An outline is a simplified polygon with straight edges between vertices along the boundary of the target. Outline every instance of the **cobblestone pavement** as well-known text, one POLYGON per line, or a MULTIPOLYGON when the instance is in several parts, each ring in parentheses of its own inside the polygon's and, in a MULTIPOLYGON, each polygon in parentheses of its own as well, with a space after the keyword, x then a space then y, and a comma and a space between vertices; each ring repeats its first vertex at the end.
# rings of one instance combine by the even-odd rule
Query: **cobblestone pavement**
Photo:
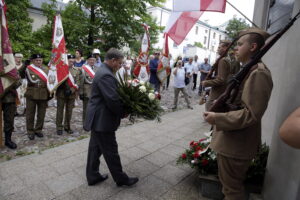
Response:
MULTIPOLYGON (((44 126, 43 132, 44 134, 44 138, 37 138, 33 141, 29 140, 27 136, 26 131, 25 116, 17 116, 15 119, 15 126, 14 131, 12 136, 13 140, 17 143, 18 147, 16 150, 11 150, 7 148, 0 149, 0 162, 12 159, 26 155, 34 153, 38 153, 47 149, 64 144, 86 138, 90 135, 82 130, 82 104, 80 100, 78 100, 78 105, 74 108, 71 122, 73 131, 74 129, 76 133, 72 135, 65 133, 61 136, 56 134, 56 126, 55 122, 56 118, 56 108, 53 104, 53 99, 52 102, 49 102, 49 106, 47 109, 44 126)), ((168 90, 162 90, 161 95, 162 95, 161 104, 164 109, 166 113, 172 112, 174 94, 174 90, 172 86, 172 79, 168 90)), ((194 91, 191 98, 191 105, 198 105, 199 97, 196 91, 194 91)), ((187 105, 183 98, 179 98, 178 105, 178 110, 182 109, 186 109, 187 105)), ((127 119, 123 119, 120 127, 124 127, 133 124, 127 119)), ((137 119, 135 123, 143 121, 143 119, 137 119)))
MULTIPOLYGON (((203 133, 207 132, 210 127, 205 123, 201 117, 204 107, 197 105, 193 110, 187 109, 183 109, 165 114, 162 118, 162 122, 158 123, 154 121, 145 121, 129 126, 123 126, 117 132, 117 140, 119 144, 119 149, 124 170, 131 176, 139 176, 140 180, 136 185, 130 188, 121 187, 117 187, 113 181, 110 175, 108 180, 95 186, 87 186, 85 175, 85 170, 88 142, 90 138, 87 138, 30 155, 25 156, 8 161, 0 163, 0 199, 9 200, 18 200, 63 199, 82 200, 86 199, 129 200, 157 199, 168 200, 202 200, 206 199, 201 196, 198 191, 197 174, 190 168, 186 166, 176 166, 176 160, 188 145, 191 140, 196 140, 203 137, 203 133)), ((100 169, 101 173, 108 173, 108 169, 102 158, 102 161, 100 169)))

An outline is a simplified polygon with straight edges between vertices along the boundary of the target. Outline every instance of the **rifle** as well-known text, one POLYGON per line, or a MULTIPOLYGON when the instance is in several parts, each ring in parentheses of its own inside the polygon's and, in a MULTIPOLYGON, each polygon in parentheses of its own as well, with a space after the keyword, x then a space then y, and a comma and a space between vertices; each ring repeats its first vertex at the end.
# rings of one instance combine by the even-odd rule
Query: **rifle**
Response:
POLYGON ((223 54, 220 55, 220 56, 215 62, 212 66, 211 69, 205 79, 205 80, 209 80, 213 78, 212 76, 214 71, 216 71, 217 74, 217 68, 219 63, 222 58, 226 57, 229 50, 235 43, 237 41, 237 37, 236 39, 234 39, 223 53, 223 54))
POLYGON ((300 10, 293 19, 282 29, 267 43, 253 56, 249 62, 244 65, 243 64, 242 70, 241 70, 235 75, 233 77, 229 82, 224 93, 219 97, 211 107, 209 110, 213 112, 227 112, 231 110, 233 110, 230 104, 232 104, 234 101, 237 95, 238 91, 240 85, 247 76, 253 66, 257 64, 265 54, 282 36, 294 23, 300 16, 300 10))

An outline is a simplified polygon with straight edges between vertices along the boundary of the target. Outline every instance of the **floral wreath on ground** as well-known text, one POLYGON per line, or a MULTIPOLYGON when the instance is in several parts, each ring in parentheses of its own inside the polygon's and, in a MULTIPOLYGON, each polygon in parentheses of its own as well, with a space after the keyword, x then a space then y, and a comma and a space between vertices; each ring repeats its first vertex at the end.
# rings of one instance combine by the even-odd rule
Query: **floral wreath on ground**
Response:
POLYGON ((138 79, 128 80, 122 80, 119 76, 119 83, 118 92, 122 101, 123 101, 125 108, 125 113, 129 115, 129 121, 134 122, 137 117, 141 117, 148 120, 157 120, 159 123, 161 120, 161 116, 164 110, 160 105, 160 93, 155 93, 153 89, 148 82, 139 81, 138 79))
MULTIPOLYGON (((190 141, 189 148, 185 150, 183 154, 177 159, 177 164, 188 164, 191 168, 195 168, 201 175, 207 175, 209 174, 217 176, 218 170, 217 164, 216 153, 209 147, 211 140, 211 136, 207 136, 206 138, 201 139, 198 141, 190 141)), ((259 151, 255 158, 252 160, 249 168, 247 172, 247 177, 246 182, 257 184, 263 184, 264 177, 267 161, 269 151, 269 147, 264 143, 260 147, 259 151)), ((209 133, 204 135, 211 135, 209 133)))

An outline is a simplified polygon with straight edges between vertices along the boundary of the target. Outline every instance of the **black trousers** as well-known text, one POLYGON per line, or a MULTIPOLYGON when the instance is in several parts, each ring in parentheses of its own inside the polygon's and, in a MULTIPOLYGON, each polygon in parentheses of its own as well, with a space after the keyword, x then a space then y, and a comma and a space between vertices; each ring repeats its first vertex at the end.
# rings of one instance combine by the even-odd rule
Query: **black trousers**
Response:
POLYGON ((195 90, 197 85, 197 74, 193 74, 193 90, 195 90))
POLYGON ((103 154, 105 160, 112 176, 115 182, 126 182, 128 178, 127 174, 123 172, 119 154, 118 151, 118 146, 116 141, 115 132, 98 132, 92 131, 90 141, 89 143, 88 154, 86 172, 86 177, 89 182, 98 179, 100 175, 99 169, 100 163, 100 156, 103 154))

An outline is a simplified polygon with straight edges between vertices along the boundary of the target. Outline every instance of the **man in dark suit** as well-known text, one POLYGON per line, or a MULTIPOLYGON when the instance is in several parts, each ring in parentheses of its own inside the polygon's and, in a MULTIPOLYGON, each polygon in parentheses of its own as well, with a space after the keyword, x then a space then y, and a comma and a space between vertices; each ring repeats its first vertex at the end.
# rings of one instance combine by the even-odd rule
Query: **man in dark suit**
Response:
POLYGON ((87 180, 89 185, 94 185, 107 179, 108 175, 102 175, 99 173, 100 157, 103 154, 105 160, 112 176, 118 187, 124 185, 130 186, 138 182, 138 177, 128 177, 126 173, 123 172, 118 151, 118 146, 116 141, 115 132, 120 124, 120 121, 125 115, 122 102, 117 92, 117 80, 115 77, 115 73, 121 66, 124 57, 122 53, 116 49, 111 48, 106 54, 105 60, 101 67, 96 72, 92 85, 91 96, 88 105, 86 119, 84 124, 84 128, 87 132, 91 130, 91 136, 88 151, 88 157, 86 171, 87 180))

